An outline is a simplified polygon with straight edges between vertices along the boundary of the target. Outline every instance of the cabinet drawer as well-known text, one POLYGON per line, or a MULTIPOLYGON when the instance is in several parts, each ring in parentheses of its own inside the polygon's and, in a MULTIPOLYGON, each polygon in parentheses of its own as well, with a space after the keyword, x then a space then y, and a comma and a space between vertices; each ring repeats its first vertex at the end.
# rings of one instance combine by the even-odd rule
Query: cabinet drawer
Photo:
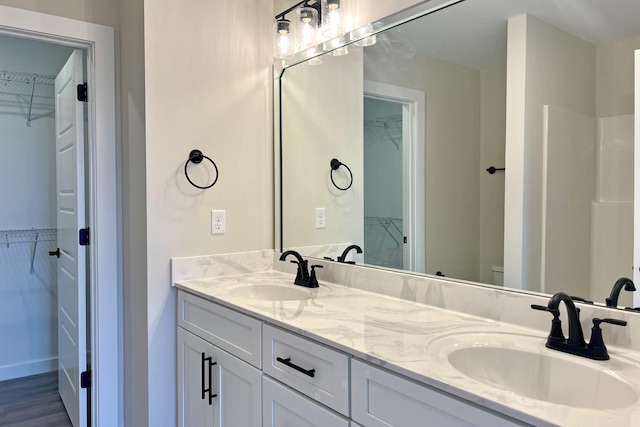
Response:
POLYGON ((413 427, 417 426, 454 427, 489 426, 501 427, 525 425, 456 398, 381 369, 354 359, 351 368, 352 419, 366 427, 413 427))
POLYGON ((178 325, 244 361, 260 369, 261 365, 261 328, 262 322, 224 307, 215 303, 179 290, 178 295, 178 325))
POLYGON ((263 427, 283 427, 287 426, 306 427, 349 427, 350 421, 338 415, 283 385, 267 377, 263 377, 263 427))
POLYGON ((296 390, 329 407, 349 417, 349 356, 313 341, 273 327, 266 324, 263 329, 263 337, 265 345, 263 364, 265 373, 296 390))

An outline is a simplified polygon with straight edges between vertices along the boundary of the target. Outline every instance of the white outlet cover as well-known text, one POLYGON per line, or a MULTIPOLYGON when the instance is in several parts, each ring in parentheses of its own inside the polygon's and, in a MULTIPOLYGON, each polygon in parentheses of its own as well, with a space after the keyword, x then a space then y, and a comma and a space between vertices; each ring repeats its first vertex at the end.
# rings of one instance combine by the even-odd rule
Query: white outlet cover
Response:
POLYGON ((315 228, 318 229, 322 229, 326 228, 326 211, 324 207, 320 208, 316 208, 315 211, 315 228))
POLYGON ((222 235, 226 233, 226 210, 211 210, 211 235, 222 235))

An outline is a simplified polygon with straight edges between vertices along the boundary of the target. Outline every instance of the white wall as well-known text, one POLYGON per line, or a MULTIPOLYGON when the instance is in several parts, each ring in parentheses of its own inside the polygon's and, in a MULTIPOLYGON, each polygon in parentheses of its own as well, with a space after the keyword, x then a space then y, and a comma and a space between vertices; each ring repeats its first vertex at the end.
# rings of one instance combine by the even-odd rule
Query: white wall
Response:
POLYGON ((508 202, 505 207, 505 286, 539 291, 541 280, 540 272, 542 227, 542 212, 540 208, 542 193, 542 165, 543 105, 548 104, 591 116, 595 116, 595 46, 530 16, 520 15, 509 20, 507 86, 506 171, 505 198, 508 202))
MULTIPOLYGON (((147 250, 148 391, 149 395, 148 424, 154 426, 172 426, 176 424, 175 349, 175 292, 170 286, 169 259, 175 257, 273 248, 273 194, 271 76, 273 57, 271 37, 273 4, 261 0, 176 2, 167 0, 152 0, 144 3, 147 250), (220 174, 218 183, 210 190, 198 190, 187 183, 182 170, 190 149, 199 148, 217 163, 220 174), (211 209, 226 209, 226 235, 211 236, 210 231, 211 209)), ((207 178, 207 162, 189 168, 192 178, 203 183, 207 178)))
POLYGON ((501 172, 490 174, 485 170, 491 166, 502 168, 505 164, 506 90, 506 63, 499 63, 480 71, 481 96, 480 117, 480 157, 478 174, 480 183, 479 266, 479 282, 486 283, 493 283, 492 266, 502 266, 504 262, 504 211, 505 199, 504 195, 505 181, 505 173, 501 172))
MULTIPOLYGON (((589 298, 595 301, 604 301, 609 295, 616 280, 621 277, 632 277, 633 253, 633 209, 634 139, 633 135, 634 125, 634 114, 618 116, 598 118, 597 183, 596 196, 591 205, 592 224, 591 259, 590 267, 591 275, 591 286, 589 298)), ((620 292, 619 305, 632 306, 632 295, 627 292, 620 292)))
POLYGON ((119 13, 118 0, 69 0, 51 1, 29 0, 0 0, 1 5, 39 12, 69 18, 110 26, 117 28, 118 26, 119 13))
MULTIPOLYGON (((426 273, 434 274, 440 270, 447 276, 474 281, 478 281, 479 257, 479 211, 480 189, 478 181, 480 141, 480 71, 412 53, 412 60, 401 70, 388 64, 394 62, 386 48, 381 43, 365 49, 365 79, 424 91, 426 96, 425 180, 426 220, 425 232, 426 244, 426 273)), ((407 53, 397 51, 390 53, 400 55, 406 57, 407 53)))
MULTIPOLYGON (((44 236, 36 248, 33 274, 29 273, 34 244, 25 241, 34 239, 35 235, 9 239, 10 245, 6 244, 5 234, 1 230, 40 228, 56 228, 55 159, 54 89, 52 85, 37 85, 31 127, 26 126, 30 101, 30 85, 0 82, 0 182, 4 183, 2 191, 3 208, 0 212, 0 282, 0 342, 5 343, 0 354, 0 380, 30 375, 57 369, 57 291, 54 259, 48 256, 48 250, 55 250, 56 242, 44 236)), ((1 70, 56 75, 70 54, 71 49, 0 35, 1 70)))
POLYGON ((543 183, 542 210, 542 233, 541 287, 543 292, 552 294, 559 291, 589 299, 587 285, 590 280, 591 244, 591 204, 595 197, 596 189, 596 137, 597 122, 594 116, 577 113, 552 106, 544 106, 544 125, 542 179, 543 183))
POLYGON ((634 96, 633 92, 634 82, 634 50, 640 49, 640 37, 618 41, 610 43, 598 45, 596 51, 596 94, 597 98, 596 111, 598 117, 606 117, 632 114, 634 110, 634 96))

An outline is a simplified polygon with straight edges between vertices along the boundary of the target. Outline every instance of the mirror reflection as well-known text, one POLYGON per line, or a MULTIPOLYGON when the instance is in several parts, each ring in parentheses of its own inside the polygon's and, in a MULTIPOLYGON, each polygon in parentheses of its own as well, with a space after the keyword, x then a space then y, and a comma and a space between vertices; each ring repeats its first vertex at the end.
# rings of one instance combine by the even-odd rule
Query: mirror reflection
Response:
MULTIPOLYGON (((346 259, 369 265, 400 269, 480 283, 552 294, 561 291, 603 304, 614 284, 621 277, 633 278, 633 180, 634 78, 634 56, 640 47, 640 3, 635 0, 618 0, 615 5, 597 0, 513 0, 467 0, 378 34, 374 46, 349 45, 346 56, 322 55, 311 64, 303 63, 287 68, 280 79, 282 204, 281 250, 294 249, 306 256, 337 259, 349 245, 359 245, 363 252, 350 251, 346 259), (348 166, 354 179, 345 167, 331 168, 333 158, 348 166)), ((632 291, 620 289, 619 306, 634 306, 632 291)))

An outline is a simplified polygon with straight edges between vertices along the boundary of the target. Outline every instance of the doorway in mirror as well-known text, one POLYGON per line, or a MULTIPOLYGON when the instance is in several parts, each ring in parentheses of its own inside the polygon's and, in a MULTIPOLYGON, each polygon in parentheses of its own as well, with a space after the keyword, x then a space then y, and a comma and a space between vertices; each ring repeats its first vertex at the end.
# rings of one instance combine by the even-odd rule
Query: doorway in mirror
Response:
POLYGON ((364 199, 364 263, 419 272, 425 272, 424 198, 425 92, 393 85, 365 80, 364 85, 364 199))

